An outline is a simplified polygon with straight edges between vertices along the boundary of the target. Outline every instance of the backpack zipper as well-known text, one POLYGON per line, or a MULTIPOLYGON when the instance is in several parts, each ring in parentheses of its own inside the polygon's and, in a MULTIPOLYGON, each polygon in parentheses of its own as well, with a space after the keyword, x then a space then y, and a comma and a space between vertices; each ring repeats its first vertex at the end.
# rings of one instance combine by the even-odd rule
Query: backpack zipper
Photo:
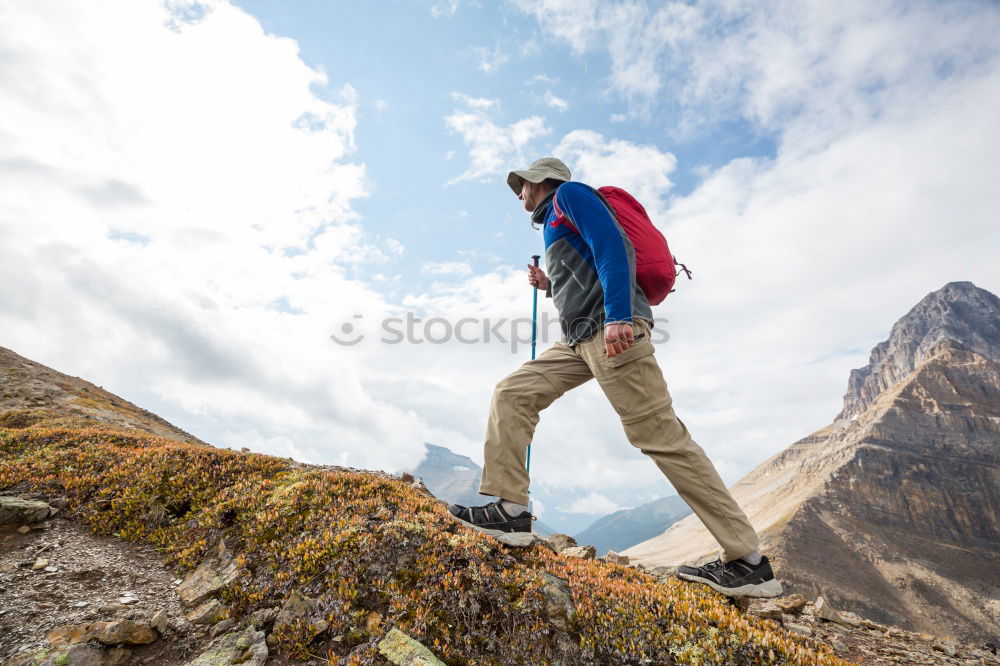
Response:
POLYGON ((570 273, 572 277, 577 283, 581 288, 585 290, 586 288, 580 280, 576 275, 572 268, 568 265, 565 259, 560 259, 562 264, 570 273))

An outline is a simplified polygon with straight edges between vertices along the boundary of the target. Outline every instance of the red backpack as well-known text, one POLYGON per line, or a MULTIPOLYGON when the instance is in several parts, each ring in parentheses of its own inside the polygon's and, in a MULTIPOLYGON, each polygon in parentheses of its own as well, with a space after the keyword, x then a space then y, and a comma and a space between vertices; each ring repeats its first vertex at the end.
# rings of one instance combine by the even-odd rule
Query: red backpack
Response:
MULTIPOLYGON (((636 279, 650 305, 659 305, 673 289, 677 274, 675 263, 691 280, 691 273, 684 265, 677 262, 670 251, 664 236, 653 224, 643 206, 625 190, 614 186, 604 186, 595 190, 609 208, 632 243, 635 251, 636 261, 636 279)), ((557 224, 563 223, 578 232, 575 226, 565 216, 553 198, 557 216, 563 219, 557 220, 557 224)))

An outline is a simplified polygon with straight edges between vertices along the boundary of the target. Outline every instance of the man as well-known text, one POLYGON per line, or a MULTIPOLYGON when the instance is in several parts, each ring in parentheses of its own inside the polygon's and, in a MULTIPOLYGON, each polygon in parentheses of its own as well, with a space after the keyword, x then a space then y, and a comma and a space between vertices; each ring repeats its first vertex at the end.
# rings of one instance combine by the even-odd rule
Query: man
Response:
POLYGON ((507 181, 537 225, 543 225, 547 274, 540 268, 529 266, 529 282, 552 298, 559 314, 564 339, 499 382, 492 397, 485 442, 485 463, 479 493, 501 498, 481 507, 450 506, 455 517, 477 528, 502 532, 530 532, 532 516, 528 509, 529 476, 525 468, 526 451, 542 410, 567 391, 595 377, 620 418, 630 443, 649 455, 721 545, 725 557, 700 567, 680 566, 677 576, 705 583, 729 596, 779 596, 783 588, 773 575, 769 560, 759 552, 757 535, 706 456, 676 415, 651 343, 652 311, 636 280, 634 247, 599 194, 583 183, 571 182, 570 170, 556 158, 542 158, 523 170, 510 172, 507 181))

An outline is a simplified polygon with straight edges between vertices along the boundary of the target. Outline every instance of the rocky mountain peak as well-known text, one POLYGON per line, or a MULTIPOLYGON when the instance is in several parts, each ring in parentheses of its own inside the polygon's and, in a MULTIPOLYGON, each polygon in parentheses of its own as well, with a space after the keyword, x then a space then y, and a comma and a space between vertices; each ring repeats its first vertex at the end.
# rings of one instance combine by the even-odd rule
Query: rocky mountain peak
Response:
POLYGON ((902 379, 930 356, 935 345, 945 339, 954 340, 969 350, 994 360, 1000 360, 1000 300, 997 296, 966 281, 951 282, 926 296, 893 325, 888 339, 873 347, 868 365, 851 371, 844 406, 837 419, 852 419, 865 410, 882 392, 902 379))

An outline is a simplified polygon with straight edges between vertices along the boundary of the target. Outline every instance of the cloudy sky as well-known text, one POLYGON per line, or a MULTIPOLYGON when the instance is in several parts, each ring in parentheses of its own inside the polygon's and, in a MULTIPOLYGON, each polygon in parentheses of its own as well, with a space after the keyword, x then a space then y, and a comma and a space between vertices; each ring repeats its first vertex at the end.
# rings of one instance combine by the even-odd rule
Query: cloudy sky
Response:
MULTIPOLYGON (((139 0, 6 0, 0 11, 0 344, 69 374, 86 377, 212 443, 319 462, 398 471, 416 466, 427 440, 482 461, 482 437, 493 384, 530 356, 524 341, 532 303, 523 268, 543 243, 503 180, 507 171, 543 155, 556 154, 586 183, 623 185, 640 198, 694 277, 654 310, 664 334, 657 353, 680 415, 729 483, 838 413, 849 370, 865 364, 869 350, 917 300, 951 280, 967 280, 1000 293, 1000 122, 1000 9, 994 2, 625 2, 573 0, 327 2, 139 0), (442 339, 464 317, 463 340, 442 339), (410 321, 412 336, 390 335, 410 321)), ((597 386, 588 383, 545 411, 532 448, 533 497, 544 520, 560 528, 671 491, 654 465, 629 445, 597 386)))

